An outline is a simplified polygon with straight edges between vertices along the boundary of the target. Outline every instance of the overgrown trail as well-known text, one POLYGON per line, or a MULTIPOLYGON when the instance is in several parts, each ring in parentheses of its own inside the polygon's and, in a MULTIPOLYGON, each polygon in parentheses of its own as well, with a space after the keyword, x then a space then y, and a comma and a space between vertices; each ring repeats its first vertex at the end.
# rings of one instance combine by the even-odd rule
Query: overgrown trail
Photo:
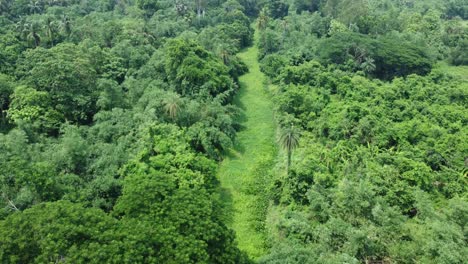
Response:
MULTIPOLYGON (((260 71, 259 64, 257 60, 258 49, 256 44, 237 55, 248 65, 249 72, 240 78, 241 87, 235 103, 243 109, 242 125, 244 129, 238 133, 236 146, 230 152, 224 161, 220 164, 219 177, 223 190, 222 197, 230 212, 228 223, 235 231, 240 249, 245 251, 251 258, 255 259, 265 254, 264 220, 268 206, 268 201, 265 188, 268 180, 268 172, 271 168, 276 153, 275 138, 275 132, 276 128, 273 115, 273 105, 263 84, 265 76, 260 71)), ((256 33, 254 42, 258 42, 258 34, 256 33)))

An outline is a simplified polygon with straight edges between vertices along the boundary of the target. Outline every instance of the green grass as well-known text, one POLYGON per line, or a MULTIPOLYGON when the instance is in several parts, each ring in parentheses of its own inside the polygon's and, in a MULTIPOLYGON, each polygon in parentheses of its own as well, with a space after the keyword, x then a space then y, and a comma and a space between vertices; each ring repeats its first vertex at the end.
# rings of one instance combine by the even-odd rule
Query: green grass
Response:
POLYGON ((440 62, 435 66, 438 68, 442 70, 447 73, 462 79, 466 81, 468 81, 468 66, 452 66, 445 62, 440 62))
MULTIPOLYGON (((275 138, 276 127, 273 112, 273 105, 264 86, 264 76, 260 71, 259 64, 257 60, 258 48, 254 45, 237 55, 248 65, 249 72, 240 78, 240 90, 235 100, 236 104, 243 109, 242 124, 244 128, 237 135, 236 145, 230 150, 225 159, 220 165, 219 174, 222 190, 222 199, 230 212, 228 216, 228 224, 236 233, 239 248, 247 253, 251 258, 255 259, 265 254, 266 249, 265 240, 264 224, 268 201, 264 188, 268 179, 268 172, 273 164, 276 153, 275 138)), ((256 34, 255 39, 259 39, 256 34)))

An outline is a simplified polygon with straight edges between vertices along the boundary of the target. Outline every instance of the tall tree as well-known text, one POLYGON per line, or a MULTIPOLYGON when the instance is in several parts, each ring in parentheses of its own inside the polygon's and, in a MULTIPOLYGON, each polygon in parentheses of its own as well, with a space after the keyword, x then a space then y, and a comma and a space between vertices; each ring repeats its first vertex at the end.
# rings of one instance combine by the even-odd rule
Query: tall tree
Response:
POLYGON ((164 100, 164 108, 166 112, 167 115, 174 121, 177 117, 179 113, 179 111, 181 107, 181 99, 179 95, 175 93, 170 93, 164 100))
POLYGON ((287 151, 287 171, 289 174, 289 169, 291 162, 292 153, 299 145, 299 141, 300 133, 298 129, 291 124, 291 126, 282 130, 279 138, 279 142, 278 142, 282 148, 286 151, 287 151))
POLYGON ((29 11, 32 14, 40 13, 42 10, 42 5, 41 1, 33 0, 31 0, 28 5, 29 11))
POLYGON ((260 13, 257 20, 257 28, 260 30, 264 30, 267 26, 269 21, 268 12, 266 8, 263 8, 260 12, 260 13))
POLYGON ((95 105, 99 92, 95 87, 96 81, 96 72, 94 68, 96 66, 91 63, 89 55, 82 52, 75 44, 61 44, 49 49, 40 48, 29 50, 24 53, 24 59, 17 62, 17 75, 32 87, 40 91, 44 91, 48 92, 55 109, 64 115, 67 120, 75 122, 89 121, 95 112, 95 105))
POLYGON ((6 14, 9 11, 11 3, 11 0, 0 0, 0 15, 6 14))
POLYGON ((26 36, 27 40, 33 42, 34 46, 34 47, 38 47, 41 43, 41 38, 39 34, 40 29, 40 25, 39 22, 35 21, 34 20, 33 22, 26 24, 24 28, 25 32, 24 33, 26 36))
POLYGON ((62 32, 68 37, 71 33, 71 22, 70 18, 66 15, 62 15, 59 23, 59 27, 62 32))
POLYGON ((45 33, 48 39, 48 42, 50 46, 51 47, 55 45, 56 39, 57 34, 56 33, 58 30, 57 24, 51 17, 47 17, 44 25, 45 33))

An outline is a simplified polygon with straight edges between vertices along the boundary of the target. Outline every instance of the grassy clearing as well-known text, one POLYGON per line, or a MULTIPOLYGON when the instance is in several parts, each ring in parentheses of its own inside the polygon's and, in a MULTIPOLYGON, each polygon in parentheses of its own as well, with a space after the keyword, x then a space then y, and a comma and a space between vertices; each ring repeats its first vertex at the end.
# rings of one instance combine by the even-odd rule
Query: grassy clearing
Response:
POLYGON ((463 79, 464 81, 468 81, 468 66, 452 66, 445 62, 440 62, 435 66, 438 68, 442 70, 447 73, 459 78, 463 79))
POLYGON ((236 99, 236 104, 243 109, 242 124, 244 129, 237 134, 237 142, 235 147, 231 149, 224 161, 220 165, 219 174, 222 190, 222 199, 231 212, 227 223, 235 230, 240 249, 246 252, 251 258, 255 259, 265 254, 266 248, 264 226, 268 203, 265 190, 269 177, 269 173, 273 165, 276 153, 275 138, 275 132, 276 128, 273 113, 273 105, 264 86, 264 76, 260 71, 259 64, 257 60, 258 48, 254 45, 237 55, 248 65, 249 72, 240 78, 241 87, 236 99))

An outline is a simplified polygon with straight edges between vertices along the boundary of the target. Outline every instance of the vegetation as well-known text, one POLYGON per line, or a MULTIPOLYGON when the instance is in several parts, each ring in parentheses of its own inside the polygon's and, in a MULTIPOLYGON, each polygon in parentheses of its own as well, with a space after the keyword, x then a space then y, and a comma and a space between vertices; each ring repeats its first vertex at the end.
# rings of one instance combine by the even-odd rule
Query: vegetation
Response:
POLYGON ((225 210, 218 195, 220 186, 216 173, 217 163, 222 157, 222 153, 233 145, 236 133, 240 128, 236 117, 241 110, 232 103, 239 86, 237 78, 248 70, 236 55, 240 49, 251 44, 253 32, 241 5, 235 1, 201 2, 145 1, 1 1, 0 38, 0 132, 0 263, 90 262, 95 263, 247 263, 249 258, 237 248, 234 232, 225 224, 225 210))
POLYGON ((269 202, 269 197, 265 191, 268 186, 271 175, 271 167, 274 163, 276 154, 275 137, 275 121, 273 115, 273 105, 268 93, 264 88, 263 82, 265 79, 259 68, 259 64, 257 60, 258 48, 254 45, 238 55, 249 66, 249 72, 240 78, 240 89, 235 101, 242 109, 240 117, 242 128, 237 134, 236 143, 229 151, 226 157, 220 165, 219 176, 221 183, 223 200, 229 210, 227 214, 227 222, 236 233, 240 248, 253 258, 258 258, 266 254, 265 234, 266 236, 265 220, 269 202))
POLYGON ((0 263, 298 263, 465 263, 468 255, 467 239, 468 95, 468 8, 464 0, 126 0, 0 0, 0 263))
POLYGON ((298 147, 299 143, 299 133, 298 129, 294 128, 294 125, 291 125, 291 127, 286 128, 282 130, 280 136, 278 140, 278 142, 281 146, 287 153, 287 171, 289 174, 289 168, 291 164, 292 152, 298 147))
MULTIPOLYGON (((467 96, 466 70, 463 64, 467 54, 462 52, 467 36, 466 23, 459 17, 448 15, 456 7, 463 8, 461 3, 437 1, 389 1, 344 1, 294 1, 296 10, 283 18, 267 17, 261 29, 260 53, 261 69, 276 87, 274 98, 278 123, 286 128, 280 142, 286 149, 289 171, 286 177, 278 170, 271 182, 270 191, 273 203, 267 217, 270 251, 259 263, 464 263, 467 255, 466 237, 467 201, 467 96), (299 143, 290 162, 291 145, 288 140, 293 126, 300 130, 299 143), (457 28, 457 34, 447 28, 457 28)), ((283 167, 280 159, 277 168, 283 167)))

